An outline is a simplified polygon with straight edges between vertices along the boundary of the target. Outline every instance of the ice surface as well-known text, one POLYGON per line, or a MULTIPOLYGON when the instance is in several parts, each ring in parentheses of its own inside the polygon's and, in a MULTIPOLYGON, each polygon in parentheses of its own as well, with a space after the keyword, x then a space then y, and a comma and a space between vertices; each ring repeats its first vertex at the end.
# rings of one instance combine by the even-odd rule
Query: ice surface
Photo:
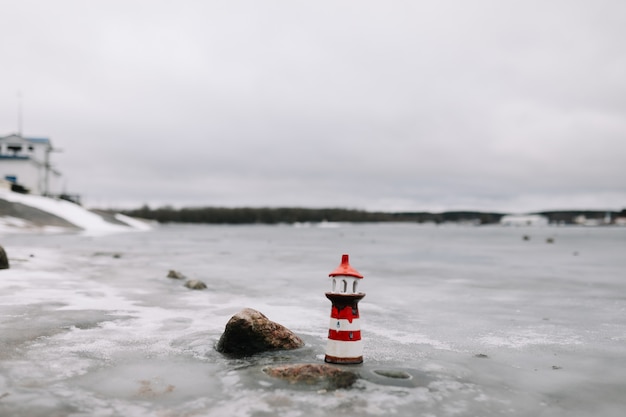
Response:
POLYGON ((402 416, 512 415, 517 416, 622 416, 624 407, 626 352, 626 284, 624 280, 626 228, 557 228, 441 227, 404 224, 358 225, 341 224, 336 227, 240 226, 165 226, 141 233, 89 236, 78 234, 12 234, 2 238, 13 268, 0 271, 0 416, 152 416, 156 415, 251 416, 397 415, 402 416), (363 376, 352 389, 332 391, 290 385, 266 376, 261 369, 270 364, 323 361, 330 305, 324 294, 329 288, 328 273, 336 267, 343 253, 350 253, 351 264, 366 276, 360 286, 367 295, 360 304, 365 363, 351 368, 363 376), (307 346, 294 351, 268 353, 241 359, 227 358, 213 349, 229 318, 243 307, 255 308, 303 337, 307 346), (207 283, 208 289, 196 292, 165 276, 171 268, 207 283))

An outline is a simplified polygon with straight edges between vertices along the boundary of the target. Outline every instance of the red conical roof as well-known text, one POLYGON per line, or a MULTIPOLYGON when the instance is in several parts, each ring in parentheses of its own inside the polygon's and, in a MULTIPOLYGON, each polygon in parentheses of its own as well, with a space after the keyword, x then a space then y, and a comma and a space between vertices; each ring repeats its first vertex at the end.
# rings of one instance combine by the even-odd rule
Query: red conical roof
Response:
POLYGON ((363 278, 363 275, 350 266, 349 261, 349 254, 343 254, 342 257, 341 264, 333 271, 329 275, 330 277, 337 276, 352 276, 358 278, 363 278))

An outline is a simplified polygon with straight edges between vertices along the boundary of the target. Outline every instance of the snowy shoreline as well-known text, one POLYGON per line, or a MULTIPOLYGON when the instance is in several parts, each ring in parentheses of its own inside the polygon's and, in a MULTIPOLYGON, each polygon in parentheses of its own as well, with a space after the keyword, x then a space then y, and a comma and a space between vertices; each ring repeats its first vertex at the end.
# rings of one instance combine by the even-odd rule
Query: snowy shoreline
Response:
POLYGON ((117 213, 105 216, 89 210, 72 202, 48 197, 21 194, 6 190, 0 190, 0 232, 12 233, 31 232, 57 233, 62 232, 80 231, 91 234, 102 234, 133 231, 145 231, 153 228, 152 223, 136 219, 117 213))

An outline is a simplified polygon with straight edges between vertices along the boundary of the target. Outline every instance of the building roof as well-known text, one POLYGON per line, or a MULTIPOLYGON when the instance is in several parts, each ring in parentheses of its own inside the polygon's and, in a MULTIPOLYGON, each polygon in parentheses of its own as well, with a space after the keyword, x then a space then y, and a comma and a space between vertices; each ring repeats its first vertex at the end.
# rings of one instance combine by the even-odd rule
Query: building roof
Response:
POLYGON ((333 271, 329 275, 329 277, 340 276, 350 276, 363 279, 363 275, 349 265, 349 255, 343 253, 341 264, 333 271))
POLYGON ((0 137, 0 141, 13 139, 14 140, 21 140, 29 142, 33 144, 46 144, 50 145, 52 143, 51 142, 49 138, 37 137, 25 137, 19 134, 15 133, 6 136, 0 137))
POLYGON ((33 143, 45 143, 49 144, 50 143, 50 139, 48 138, 38 138, 26 137, 25 139, 33 143))

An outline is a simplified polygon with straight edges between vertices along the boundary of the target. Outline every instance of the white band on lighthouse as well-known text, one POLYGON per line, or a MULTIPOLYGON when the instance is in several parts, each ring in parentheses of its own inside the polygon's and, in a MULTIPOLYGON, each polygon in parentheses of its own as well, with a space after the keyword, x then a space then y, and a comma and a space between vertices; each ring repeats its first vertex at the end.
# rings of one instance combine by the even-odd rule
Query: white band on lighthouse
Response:
POLYGON ((349 342, 345 341, 340 341, 328 339, 326 349, 326 355, 331 357, 340 358, 362 358, 363 344, 361 340, 349 342))

